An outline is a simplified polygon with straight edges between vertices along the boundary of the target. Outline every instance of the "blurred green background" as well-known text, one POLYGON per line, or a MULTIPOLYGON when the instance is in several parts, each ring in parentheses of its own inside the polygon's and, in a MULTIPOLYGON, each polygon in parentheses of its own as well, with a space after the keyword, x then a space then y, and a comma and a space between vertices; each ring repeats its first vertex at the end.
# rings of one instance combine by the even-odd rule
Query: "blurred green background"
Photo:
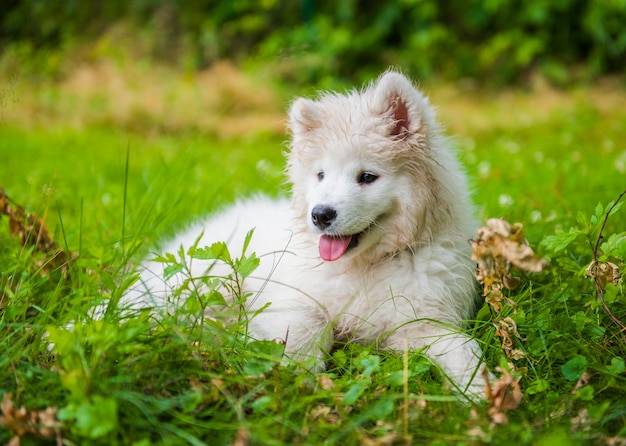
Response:
POLYGON ((468 79, 491 85, 526 82, 533 72, 539 72, 551 82, 559 85, 591 80, 601 75, 621 72, 626 62, 626 0, 393 0, 383 1, 361 0, 326 1, 322 0, 191 0, 178 2, 165 0, 25 0, 4 0, 0 5, 0 46, 5 71, 11 65, 40 74, 58 74, 68 48, 83 49, 82 56, 97 57, 123 52, 192 70, 201 70, 220 60, 229 59, 241 64, 272 64, 274 73, 292 83, 334 86, 339 82, 357 83, 366 80, 389 66, 399 66, 416 78, 468 79), (86 42, 97 44, 86 49, 86 42))

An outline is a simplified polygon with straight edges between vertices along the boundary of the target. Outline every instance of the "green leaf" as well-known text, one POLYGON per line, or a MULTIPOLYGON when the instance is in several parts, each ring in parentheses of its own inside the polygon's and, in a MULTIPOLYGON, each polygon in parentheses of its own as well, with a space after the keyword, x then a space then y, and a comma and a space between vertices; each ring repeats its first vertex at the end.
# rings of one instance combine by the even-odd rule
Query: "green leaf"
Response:
POLYGON ((584 401, 589 401, 593 400, 595 392, 595 390, 592 385, 587 385, 583 387, 576 391, 575 398, 584 401))
POLYGON ((346 405, 351 405, 355 403, 365 390, 368 384, 366 380, 359 380, 350 387, 343 397, 343 403, 346 405))
POLYGON ((203 311, 203 309, 200 301, 195 293, 194 293, 184 301, 182 308, 189 314, 196 315, 203 311))
POLYGON ((384 420, 393 412, 394 408, 393 400, 387 397, 382 399, 374 404, 374 405, 371 409, 371 414, 373 415, 373 419, 380 420, 384 420))
POLYGON ((263 359, 254 357, 247 360, 244 365, 243 369, 246 375, 253 376, 261 376, 271 371, 275 364, 276 363, 263 359))
POLYGON ((270 340, 254 340, 247 344, 249 350, 255 353, 266 357, 274 361, 280 361, 282 358, 284 350, 284 346, 280 343, 270 340))
POLYGON ((281 361, 283 355, 284 349, 283 345, 273 341, 253 341, 248 344, 249 353, 253 356, 247 360, 243 367, 245 374, 255 376, 260 376, 271 371, 273 367, 281 361))
POLYGON ((433 365, 431 361, 425 357, 421 356, 417 362, 411 365, 411 376, 417 375, 418 376, 422 376, 433 368, 433 365))
POLYGON ((380 369, 380 360, 379 356, 375 355, 371 355, 361 360, 360 364, 363 368, 362 375, 367 376, 371 376, 372 374, 380 369))
POLYGON ((214 255, 216 259, 218 259, 230 264, 232 260, 229 250, 225 242, 215 242, 210 248, 214 255))
POLYGON ((626 369, 625 362, 623 358, 621 357, 615 357, 611 360, 611 364, 607 367, 606 371, 610 374, 613 375, 619 375, 623 373, 626 369))
POLYGON ((347 355, 345 350, 341 349, 334 351, 332 355, 334 362, 340 367, 344 367, 347 365, 348 359, 347 355))
POLYGON ((596 206, 594 215, 591 216, 590 221, 593 225, 595 225, 599 223, 604 217, 605 212, 601 202, 599 202, 596 206))
POLYGON ((611 401, 605 401, 597 405, 591 404, 586 406, 591 420, 598 420, 602 419, 605 415, 607 411, 611 406, 611 401))
POLYGON ((197 248, 193 254, 193 259, 206 260, 220 260, 231 265, 232 259, 226 243, 222 242, 214 242, 211 246, 203 248, 197 248))
POLYGON ((386 378, 386 384, 392 387, 399 387, 403 385, 404 383, 404 371, 397 371, 386 378))
POLYGON ((262 396, 257 399, 252 403, 252 408, 256 411, 264 412, 269 406, 273 404, 273 397, 268 395, 264 395, 266 396, 262 396))
POLYGON ((187 253, 189 257, 194 258, 195 251, 196 251, 201 239, 204 235, 204 232, 202 231, 199 236, 195 239, 194 243, 189 247, 187 253))
POLYGON ((544 379, 538 379, 534 381, 533 381, 531 385, 529 385, 524 392, 531 395, 543 392, 549 389, 549 381, 544 379))
POLYGON ((576 221, 580 227, 585 228, 590 228, 590 218, 584 212, 580 211, 579 211, 576 218, 576 221))
POLYGON ((180 404, 181 408, 184 412, 189 413, 193 412, 203 401, 203 397, 202 393, 196 391, 192 391, 186 394, 181 399, 180 404))
POLYGON ((61 356, 71 354, 75 348, 76 342, 76 335, 70 330, 52 325, 46 327, 48 339, 54 346, 54 351, 61 356))
POLYGON ((198 248, 196 249, 191 257, 194 259, 205 260, 216 260, 216 258, 213 252, 210 247, 206 247, 202 248, 198 248))
POLYGON ((72 421, 75 423, 73 427, 78 433, 92 439, 100 438, 113 430, 117 427, 117 414, 118 410, 116 400, 96 395, 91 398, 91 402, 86 400, 77 404, 71 404, 60 410, 58 415, 60 420, 65 421, 72 421))
POLYGON ((247 233, 245 238, 242 250, 242 256, 244 256, 247 250, 252 237, 254 233, 255 229, 253 228, 247 233))
POLYGON ((614 203, 614 201, 610 201, 604 208, 600 201, 596 206, 594 215, 591 217, 590 222, 594 225, 601 223, 604 219, 608 211, 610 217, 620 210, 624 202, 617 203, 613 209, 609 210, 614 203))
MULTIPOLYGON (((618 212, 621 208, 623 206, 624 202, 623 201, 616 204, 611 211, 609 215, 611 216, 618 212)), ((610 207, 614 202, 612 201, 609 205, 608 207, 610 207)))
POLYGON ((204 298, 206 299, 205 304, 208 306, 213 305, 222 306, 226 306, 227 304, 225 299, 223 295, 218 291, 214 289, 212 289, 204 298))
POLYGON ((165 280, 169 280, 170 279, 177 274, 183 272, 183 265, 179 263, 175 263, 167 266, 164 269, 163 275, 165 280))
POLYGON ((169 253, 165 253, 164 255, 158 255, 152 258, 151 260, 152 262, 165 263, 177 263, 177 259, 176 258, 173 254, 169 253))
POLYGON ((585 357, 580 356, 576 356, 564 364, 561 368, 564 377, 570 381, 576 381, 581 378, 587 367, 588 363, 585 357))
POLYGON ((243 257, 239 260, 237 262, 235 270, 242 278, 246 278, 259 267, 260 261, 253 252, 249 257, 243 257))
MULTIPOLYGON (((251 319, 253 319, 264 311, 271 306, 271 302, 267 302, 260 308, 253 313, 251 319)), ((250 295, 249 293, 248 295, 244 296, 244 303, 250 295)))
POLYGON ((605 242, 601 246, 601 251, 606 255, 612 255, 624 260, 626 257, 626 232, 611 234, 605 242))
POLYGON ((178 251, 177 253, 179 257, 179 260, 180 258, 182 262, 183 261, 185 260, 185 249, 183 245, 181 244, 178 249, 178 251))
POLYGON ((571 228, 568 233, 561 230, 556 231, 555 235, 548 235, 542 240, 541 245, 547 247, 545 248, 553 253, 557 253, 565 249, 581 234, 580 231, 571 228))

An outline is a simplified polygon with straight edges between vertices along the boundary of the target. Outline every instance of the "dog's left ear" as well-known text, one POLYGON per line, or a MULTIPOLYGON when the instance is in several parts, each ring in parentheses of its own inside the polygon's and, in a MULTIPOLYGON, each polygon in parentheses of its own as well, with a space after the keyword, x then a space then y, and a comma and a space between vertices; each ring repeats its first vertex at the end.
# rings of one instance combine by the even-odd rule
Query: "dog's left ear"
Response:
POLYGON ((303 98, 297 98, 292 104, 288 113, 289 119, 289 128, 293 136, 302 135, 321 126, 323 119, 322 113, 317 102, 303 98))
POLYGON ((397 139, 401 139, 410 135, 418 131, 421 126, 421 121, 419 99, 423 99, 418 92, 407 78, 401 74, 396 72, 387 72, 380 77, 374 88, 372 107, 372 111, 376 114, 386 117, 390 120, 389 131, 389 136, 397 139))

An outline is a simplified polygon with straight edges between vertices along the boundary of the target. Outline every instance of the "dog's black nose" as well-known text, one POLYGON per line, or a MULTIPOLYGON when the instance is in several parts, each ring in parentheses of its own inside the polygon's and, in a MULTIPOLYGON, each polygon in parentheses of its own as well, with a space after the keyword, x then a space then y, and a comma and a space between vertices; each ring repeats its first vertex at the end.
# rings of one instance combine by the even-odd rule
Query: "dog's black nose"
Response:
POLYGON ((336 211, 331 207, 323 205, 318 205, 313 208, 311 215, 312 221, 314 225, 323 230, 330 226, 334 221, 336 219, 337 215, 336 211))

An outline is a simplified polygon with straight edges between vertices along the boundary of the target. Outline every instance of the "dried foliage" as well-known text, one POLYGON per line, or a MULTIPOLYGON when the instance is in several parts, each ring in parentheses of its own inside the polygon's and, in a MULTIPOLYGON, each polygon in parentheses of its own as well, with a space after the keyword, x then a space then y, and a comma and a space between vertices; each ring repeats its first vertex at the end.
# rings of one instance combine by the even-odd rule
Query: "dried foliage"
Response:
POLYGON ((620 282, 620 274, 619 267, 615 264, 611 262, 601 262, 593 260, 586 269, 586 277, 594 279, 598 284, 600 288, 604 290, 607 283, 610 283, 617 286, 620 282))
POLYGON ((9 229, 12 236, 18 237, 22 246, 28 248, 33 248, 33 252, 43 253, 43 257, 34 260, 34 264, 39 270, 42 276, 44 276, 55 270, 59 269, 65 277, 69 272, 69 262, 76 257, 76 253, 69 253, 58 247, 51 237, 47 227, 43 218, 31 213, 27 213, 23 207, 15 204, 6 194, 4 189, 0 188, 0 218, 3 214, 9 218, 9 229))
POLYGON ((18 409, 14 405, 11 393, 5 393, 2 400, 0 407, 2 414, 0 417, 0 425, 4 426, 7 430, 13 431, 15 435, 8 444, 15 446, 19 446, 21 437, 28 435, 34 435, 40 437, 55 437, 57 446, 63 444, 61 433, 62 424, 57 418, 57 408, 53 407, 49 407, 40 411, 29 411, 23 406, 18 409))
MULTIPOLYGON (((603 238, 603 232, 609 217, 617 207, 619 202, 626 194, 626 188, 609 207, 604 216, 600 230, 597 237, 593 252, 593 259, 586 271, 586 276, 593 279, 596 291, 596 298, 600 300, 602 307, 615 324, 620 327, 622 333, 626 333, 626 325, 611 312, 604 298, 605 289, 607 282, 615 285, 619 284, 620 276, 619 267, 613 263, 609 262, 602 262, 599 260, 600 254, 600 244, 603 238)), ((626 342, 626 338, 622 337, 622 341, 626 342)))
MULTIPOLYGON (((496 330, 495 335, 500 338, 503 351, 508 359, 517 360, 524 357, 524 352, 516 346, 517 340, 524 341, 519 333, 515 320, 511 317, 502 315, 503 305, 508 304, 516 313, 516 303, 503 294, 503 289, 513 290, 519 286, 521 279, 517 276, 512 275, 512 270, 538 273, 547 267, 548 263, 534 253, 524 236, 522 223, 511 224, 501 219, 488 219, 486 227, 479 228, 476 239, 472 241, 473 254, 472 258, 477 262, 476 277, 483 286, 483 295, 495 314, 493 324, 496 330)), ((486 388, 485 392, 490 405, 488 414, 495 425, 509 423, 505 411, 517 409, 523 396, 519 384, 519 379, 514 379, 507 370, 499 367, 495 369, 502 375, 492 386, 489 379, 489 373, 485 371, 486 388)), ((511 369, 515 370, 515 366, 510 364, 511 369)))
POLYGON ((477 262, 476 277, 483 286, 483 295, 497 317, 494 323, 496 330, 496 336, 501 337, 502 347, 507 357, 511 359, 519 359, 524 356, 523 351, 515 348, 515 338, 522 340, 518 332, 516 322, 510 317, 500 318, 504 303, 512 307, 516 312, 516 303, 501 293, 504 288, 512 290, 518 287, 520 283, 520 278, 511 274, 511 270, 515 270, 535 273, 543 271, 547 267, 548 263, 534 253, 524 236, 522 223, 511 224, 502 219, 488 219, 486 227, 479 228, 476 239, 472 241, 473 259, 477 262))
POLYGON ((522 340, 524 340, 519 334, 516 322, 510 317, 505 317, 504 319, 498 320, 494 323, 496 330, 495 335, 501 338, 502 348, 508 358, 516 360, 524 357, 524 352, 520 349, 515 349, 515 338, 522 340))
POLYGON ((241 426, 237 431, 235 438, 233 442, 233 446, 247 446, 249 443, 249 437, 250 435, 248 430, 243 426, 241 426))
POLYGON ((508 371, 499 367, 495 369, 502 374, 502 377, 498 380, 492 386, 489 380, 489 375, 486 371, 484 375, 487 384, 485 390, 486 395, 490 406, 488 413, 494 424, 508 424, 508 419, 504 411, 516 409, 520 404, 522 397, 522 392, 519 385, 519 378, 515 379, 510 375, 508 371))
POLYGON ((510 300, 502 296, 502 287, 512 290, 516 289, 520 282, 519 277, 511 275, 511 269, 537 273, 542 271, 547 267, 547 262, 536 255, 526 240, 522 231, 523 227, 521 223, 511 224, 502 219, 488 219, 487 227, 479 228, 476 239, 472 241, 473 258, 477 263, 476 276, 485 289, 483 293, 489 303, 498 314, 501 310, 503 300, 514 306, 510 300))

